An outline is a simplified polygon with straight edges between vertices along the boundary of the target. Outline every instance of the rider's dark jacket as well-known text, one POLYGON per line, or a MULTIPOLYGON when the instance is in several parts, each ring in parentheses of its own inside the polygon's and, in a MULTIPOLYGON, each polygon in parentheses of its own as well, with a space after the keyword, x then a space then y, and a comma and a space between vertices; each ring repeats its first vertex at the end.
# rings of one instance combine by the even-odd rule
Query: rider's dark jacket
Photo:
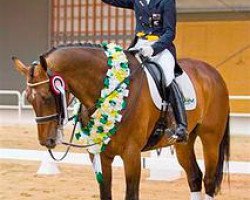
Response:
POLYGON ((136 34, 142 32, 148 35, 155 35, 160 36, 160 39, 155 43, 152 46, 154 50, 154 56, 167 48, 174 56, 176 59, 176 50, 173 41, 175 39, 176 27, 176 9, 175 0, 150 0, 150 2, 148 5, 147 0, 101 0, 104 2, 112 5, 118 7, 132 9, 135 11, 136 19, 136 34))

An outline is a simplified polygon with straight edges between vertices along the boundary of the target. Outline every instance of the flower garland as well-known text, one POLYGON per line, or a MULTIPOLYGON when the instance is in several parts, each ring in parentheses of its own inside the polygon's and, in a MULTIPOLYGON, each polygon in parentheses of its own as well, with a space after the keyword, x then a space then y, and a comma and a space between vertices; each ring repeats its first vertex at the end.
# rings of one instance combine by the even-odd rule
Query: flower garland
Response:
POLYGON ((112 136, 116 133, 117 129, 117 123, 121 122, 122 118, 121 111, 125 109, 127 104, 125 99, 129 94, 129 90, 127 89, 129 85, 129 79, 130 71, 127 58, 123 51, 122 47, 119 46, 112 43, 102 43, 102 45, 108 58, 108 62, 107 63, 109 68, 106 76, 104 79, 104 87, 101 92, 101 96, 98 100, 96 104, 96 110, 91 117, 86 127, 82 127, 81 123, 77 122, 78 116, 78 112, 81 104, 78 100, 74 106, 74 120, 77 125, 75 135, 76 139, 82 143, 87 145, 92 144, 97 144, 87 149, 90 153, 94 154, 94 159, 93 166, 95 170, 96 176, 99 183, 103 180, 102 174, 100 157, 100 153, 104 151, 112 136))

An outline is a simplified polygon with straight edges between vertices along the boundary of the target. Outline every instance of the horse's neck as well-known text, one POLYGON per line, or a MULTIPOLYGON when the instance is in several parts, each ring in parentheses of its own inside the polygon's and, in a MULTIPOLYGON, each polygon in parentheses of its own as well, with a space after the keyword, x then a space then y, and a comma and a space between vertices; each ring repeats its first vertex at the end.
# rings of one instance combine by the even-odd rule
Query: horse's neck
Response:
POLYGON ((101 50, 95 49, 88 49, 77 52, 78 51, 72 52, 68 51, 68 53, 66 52, 61 61, 57 61, 57 73, 61 75, 65 80, 71 92, 87 107, 91 107, 100 96, 100 92, 103 86, 103 79, 105 75, 107 70, 106 65, 107 60, 105 58, 105 54, 101 50))

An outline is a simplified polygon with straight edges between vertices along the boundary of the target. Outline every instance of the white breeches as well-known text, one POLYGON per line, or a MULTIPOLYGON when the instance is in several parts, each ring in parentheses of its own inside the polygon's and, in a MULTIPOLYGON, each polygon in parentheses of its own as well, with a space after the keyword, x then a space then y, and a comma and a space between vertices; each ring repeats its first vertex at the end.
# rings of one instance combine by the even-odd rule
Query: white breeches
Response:
MULTIPOLYGON (((175 65, 175 61, 174 57, 168 49, 165 49, 165 50, 161 52, 155 56, 151 57, 151 60, 157 63, 162 67, 166 80, 167 87, 174 79, 175 77, 174 71, 175 65)), ((155 43, 154 41, 149 41, 141 39, 138 39, 138 41, 135 46, 134 48, 139 49, 143 46, 147 46, 151 45, 155 43)))

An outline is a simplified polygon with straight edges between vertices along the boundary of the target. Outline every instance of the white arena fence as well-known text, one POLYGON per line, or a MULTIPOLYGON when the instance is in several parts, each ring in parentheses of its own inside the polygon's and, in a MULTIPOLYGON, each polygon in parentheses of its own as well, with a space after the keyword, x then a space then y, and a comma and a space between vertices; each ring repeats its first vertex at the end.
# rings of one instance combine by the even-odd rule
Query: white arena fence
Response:
POLYGON ((17 109, 18 111, 18 116, 21 117, 22 101, 22 96, 20 92, 19 91, 11 90, 0 90, 0 94, 1 96, 5 95, 18 97, 17 98, 17 104, 15 105, 0 105, 0 109, 17 109))
MULTIPOLYGON (((250 113, 230 113, 231 119, 231 131, 232 133, 236 133, 242 135, 250 135, 250 113)), ((20 119, 22 112, 23 109, 32 109, 31 105, 28 105, 26 101, 25 94, 26 96, 26 91, 24 91, 20 92, 15 90, 0 90, 0 95, 7 95, 17 97, 17 103, 14 105, 0 105, 0 109, 14 109, 18 110, 18 116, 20 119)), ((230 96, 230 100, 233 101, 248 101, 250 100, 250 96, 230 96)), ((71 105, 69 108, 70 112, 71 110, 72 112, 73 108, 71 105)))
MULTIPOLYGON (((142 167, 144 168, 149 169, 149 180, 160 180, 171 181, 180 178, 183 172, 177 161, 175 156, 171 155, 169 147, 163 149, 161 154, 159 157, 154 150, 150 153, 150 157, 146 158, 142 158, 142 167)), ((57 167, 57 163, 52 160, 49 156, 47 152, 32 151, 28 150, 6 149, 0 149, 0 159, 11 159, 32 160, 36 160, 41 162, 40 166, 37 172, 39 174, 55 174, 60 173, 57 167)), ((250 113, 230 113, 231 119, 231 133, 241 134, 250 136, 250 113)), ((21 93, 19 91, 7 90, 0 90, 0 96, 5 95, 9 95, 17 97, 17 105, 0 105, 0 109, 17 109, 20 118, 22 110, 27 109, 31 109, 32 107, 26 104, 25 91, 21 93)), ((63 163, 76 164, 91 165, 87 155, 69 153, 69 156, 65 159, 63 163)), ((233 160, 230 164, 230 173, 237 173, 250 174, 249 168, 250 164, 249 162, 233 162, 233 160)), ((230 100, 243 101, 247 100, 248 101, 250 100, 250 96, 230 96, 230 100)), ((115 159, 114 166, 122 166, 122 162, 119 157, 115 159)), ((204 171, 203 160, 199 160, 198 163, 204 171)), ((56 156, 60 157, 62 153, 56 152, 55 153, 56 156)))
MULTIPOLYGON (((69 153, 67 157, 63 161, 55 162, 49 155, 47 151, 28 150, 18 149, 0 149, 0 159, 6 159, 23 160, 36 161, 41 162, 39 169, 37 173, 42 174, 56 174, 59 172, 56 165, 60 163, 64 164, 83 165, 91 165, 91 163, 88 154, 84 153, 69 153)), ((178 163, 175 156, 171 155, 167 155, 168 148, 164 148, 165 153, 158 157, 152 150, 151 157, 141 157, 142 168, 150 170, 149 179, 152 180, 161 180, 170 181, 175 180, 181 177, 183 172, 182 168, 178 163)), ((230 161, 230 165, 229 170, 231 174, 250 174, 250 163, 248 162, 230 161)), ((122 167, 123 163, 120 157, 116 156, 113 165, 115 167, 122 167)), ((198 160, 198 164, 204 172, 204 160, 198 160)), ((54 152, 55 157, 61 157, 65 152, 54 152)), ((225 165, 224 172, 229 172, 225 165)))

